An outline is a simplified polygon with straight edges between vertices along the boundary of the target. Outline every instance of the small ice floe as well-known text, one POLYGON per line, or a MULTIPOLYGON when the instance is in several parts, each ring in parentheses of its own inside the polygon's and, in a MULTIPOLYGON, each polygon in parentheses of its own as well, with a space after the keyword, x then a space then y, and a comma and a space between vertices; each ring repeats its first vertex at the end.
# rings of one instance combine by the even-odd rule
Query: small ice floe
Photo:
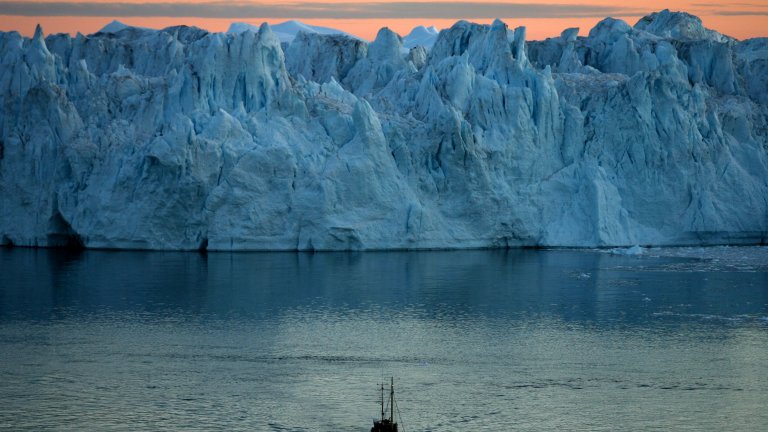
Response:
POLYGON ((591 274, 590 273, 580 272, 574 272, 570 275, 573 277, 580 280, 586 280, 591 278, 591 274))
POLYGON ((645 253, 645 249, 638 245, 626 248, 615 248, 610 250, 611 254, 617 255, 632 256, 640 256, 645 253))
POLYGON ((678 316, 680 315, 671 311, 662 311, 660 312, 656 312, 652 313, 652 316, 656 316, 660 317, 665 316, 678 316))
POLYGON ((642 301, 645 302, 649 302, 652 300, 648 297, 643 297, 642 301))

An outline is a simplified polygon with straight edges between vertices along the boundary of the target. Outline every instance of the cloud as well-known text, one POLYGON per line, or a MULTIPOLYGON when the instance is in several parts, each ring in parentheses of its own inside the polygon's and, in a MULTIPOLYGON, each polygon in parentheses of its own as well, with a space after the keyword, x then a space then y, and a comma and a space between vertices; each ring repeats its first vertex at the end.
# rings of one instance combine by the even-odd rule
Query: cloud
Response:
MULTIPOLYGON (((768 8, 768 4, 748 3, 728 3, 728 7, 740 6, 751 7, 762 8, 764 7, 768 8)), ((721 3, 692 3, 691 5, 695 7, 708 7, 721 8, 725 5, 721 3)), ((731 11, 735 13, 737 11, 731 11)))
POLYGON ((713 3, 692 3, 692 6, 708 8, 706 12, 708 14, 724 16, 768 16, 768 4, 746 3, 729 3, 725 9, 723 4, 713 3), (744 7, 750 9, 734 9, 734 7, 744 7))
POLYGON ((715 15, 728 16, 768 16, 768 10, 753 10, 735 11, 731 11, 726 10, 722 11, 717 11, 711 12, 715 15))
POLYGON ((198 3, 155 2, 135 3, 52 2, 0 1, 0 15, 35 16, 164 17, 243 18, 336 18, 340 19, 391 18, 457 19, 464 18, 568 18, 643 15, 641 11, 635 9, 612 6, 593 5, 484 2, 479 3, 442 1, 430 2, 368 2, 350 3, 300 2, 284 4, 257 3, 244 1, 213 1, 198 3))

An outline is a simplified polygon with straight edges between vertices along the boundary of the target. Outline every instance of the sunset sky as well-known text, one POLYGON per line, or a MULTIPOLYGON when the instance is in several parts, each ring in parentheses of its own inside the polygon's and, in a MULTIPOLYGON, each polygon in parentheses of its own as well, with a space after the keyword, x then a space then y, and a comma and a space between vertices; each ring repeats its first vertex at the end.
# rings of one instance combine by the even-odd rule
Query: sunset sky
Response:
POLYGON ((711 4, 704 0, 624 0, 543 0, 496 0, 434 1, 426 0, 392 1, 307 0, 287 1, 236 0, 232 1, 212 0, 177 1, 171 0, 44 0, 30 0, 16 1, 0 0, 0 31, 15 30, 30 36, 38 22, 42 25, 46 34, 63 32, 88 34, 97 31, 113 19, 137 26, 160 28, 178 24, 193 25, 212 31, 225 31, 231 22, 236 21, 258 24, 265 21, 275 24, 290 19, 298 19, 306 23, 337 28, 370 40, 381 26, 387 26, 404 36, 416 25, 433 25, 440 29, 448 27, 460 18, 486 24, 499 17, 511 27, 527 26, 528 39, 532 40, 555 36, 568 27, 580 27, 583 36, 601 19, 607 16, 624 19, 633 25, 643 15, 666 8, 689 12, 702 18, 705 26, 740 39, 768 36, 768 0, 729 0, 711 4))

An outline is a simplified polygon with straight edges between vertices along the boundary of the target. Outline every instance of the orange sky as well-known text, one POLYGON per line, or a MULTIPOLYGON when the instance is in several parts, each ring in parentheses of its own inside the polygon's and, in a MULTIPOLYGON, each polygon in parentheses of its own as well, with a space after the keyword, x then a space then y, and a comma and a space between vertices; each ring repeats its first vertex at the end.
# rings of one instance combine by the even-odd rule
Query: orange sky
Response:
MULTIPOLYGON (((623 19, 632 24, 647 13, 665 8, 687 11, 702 18, 705 26, 740 39, 768 36, 768 0, 736 0, 706 3, 711 0, 673 0, 667 1, 651 0, 645 1, 585 0, 564 0, 539 1, 533 0, 496 0, 492 3, 529 4, 533 12, 511 17, 499 16, 511 27, 526 25, 528 40, 535 40, 557 35, 566 27, 580 27, 582 35, 586 35, 592 26, 607 15, 623 19), (622 11, 618 14, 608 14, 578 9, 583 6, 622 11), (569 12, 568 6, 573 6, 577 12, 569 12), (544 6, 542 12, 537 11, 538 6, 544 6)), ((335 16, 334 7, 353 6, 361 4, 347 0, 295 0, 307 7, 317 3, 320 18, 313 18, 305 14, 299 17, 285 16, 281 10, 276 17, 230 17, 208 18, 200 16, 127 16, 115 15, 93 16, 51 16, 42 11, 35 15, 15 10, 8 16, 7 0, 0 0, 0 30, 6 31, 15 30, 30 36, 38 22, 42 25, 46 34, 63 32, 88 34, 97 31, 114 18, 131 25, 158 28, 180 24, 193 25, 212 31, 225 31, 233 20, 258 24, 265 21, 275 24, 295 17, 306 23, 337 28, 370 40, 382 26, 387 26, 404 36, 416 25, 433 25, 439 28, 446 28, 460 18, 482 23, 491 23, 492 17, 465 16, 463 12, 453 18, 422 18, 411 16, 406 17, 368 18, 350 17, 343 19, 331 19, 326 16, 335 16)), ((177 1, 173 0, 119 0, 119 3, 167 4, 174 5, 212 3, 220 0, 177 1)), ((117 2, 108 0, 72 0, 76 2, 94 4, 82 15, 92 15, 100 10, 95 6, 117 2)), ((295 2, 261 2, 254 0, 241 0, 240 3, 261 4, 273 9, 285 8, 295 2)), ((452 14, 451 4, 457 0, 446 0, 434 14, 443 16, 452 14)), ((230 5, 238 2, 232 1, 213 6, 220 16, 226 15, 230 5)), ((482 0, 465 0, 458 3, 488 3, 482 0)), ((42 0, 26 0, 21 7, 39 2, 42 0)), ((66 0, 46 0, 50 3, 71 3, 66 0)), ((413 3, 431 3, 431 0, 409 0, 413 3)), ((376 0, 370 0, 370 3, 392 4, 376 0)), ((143 15, 151 15, 155 12, 142 12, 143 15)))

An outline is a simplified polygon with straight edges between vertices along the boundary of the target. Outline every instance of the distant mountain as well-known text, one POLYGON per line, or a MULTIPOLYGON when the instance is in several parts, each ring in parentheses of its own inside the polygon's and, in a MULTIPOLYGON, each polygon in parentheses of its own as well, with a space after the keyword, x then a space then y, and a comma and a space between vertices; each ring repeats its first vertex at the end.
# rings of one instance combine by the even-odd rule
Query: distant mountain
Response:
POLYGON ((97 33, 113 33, 111 34, 117 33, 127 28, 131 28, 146 29, 143 27, 137 27, 128 25, 117 20, 114 20, 108 24, 98 31, 97 33))
MULTIPOLYGON (((304 32, 310 34, 341 34, 356 38, 357 37, 337 29, 319 26, 309 25, 296 20, 292 20, 271 26, 272 33, 282 42, 291 42, 299 32, 304 32)), ((226 33, 233 34, 237 34, 249 31, 258 32, 259 27, 251 24, 240 22, 233 22, 226 33)))
POLYGON ((434 26, 427 27, 423 26, 417 26, 407 35, 403 39, 403 47, 409 49, 413 48, 420 45, 428 49, 432 47, 437 39, 439 32, 434 26))

